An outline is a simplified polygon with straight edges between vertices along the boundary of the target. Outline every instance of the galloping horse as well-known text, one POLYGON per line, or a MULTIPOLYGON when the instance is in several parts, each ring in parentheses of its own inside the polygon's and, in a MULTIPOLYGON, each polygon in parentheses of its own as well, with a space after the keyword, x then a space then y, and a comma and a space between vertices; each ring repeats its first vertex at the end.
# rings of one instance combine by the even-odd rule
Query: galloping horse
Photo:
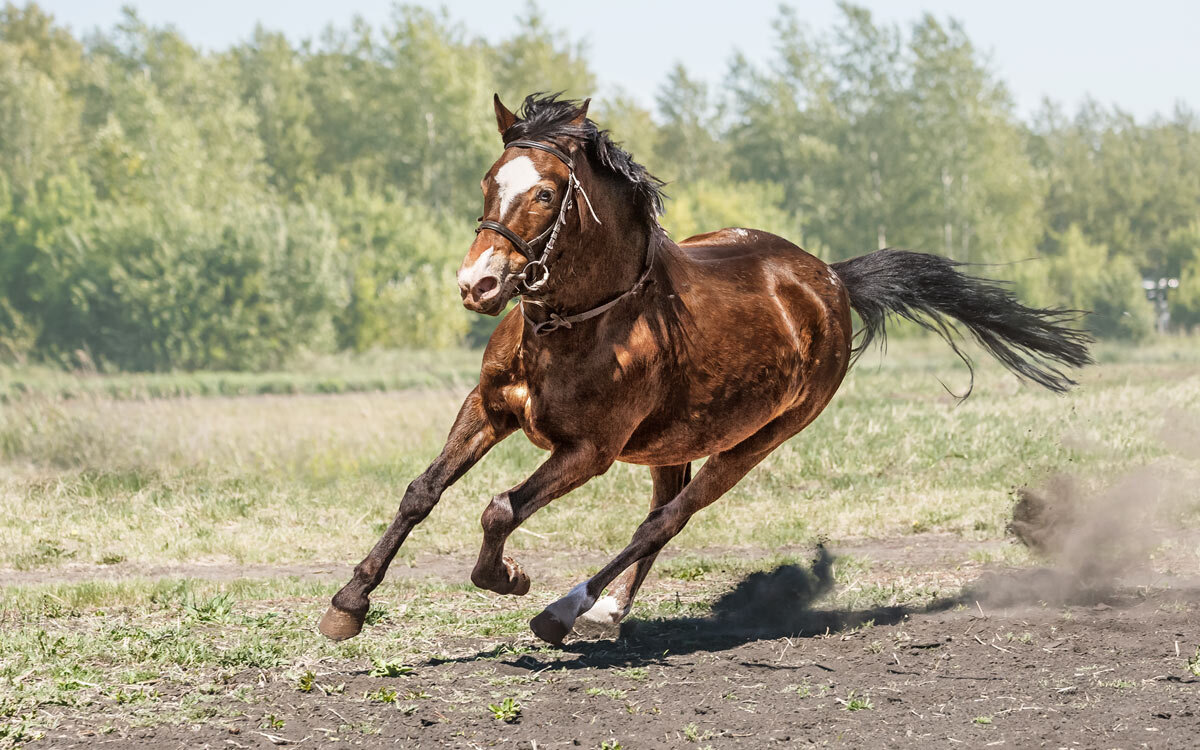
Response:
POLYGON ((657 554, 696 512, 717 500, 772 451, 812 422, 834 396, 856 352, 885 334, 885 318, 894 313, 932 329, 955 347, 956 321, 1015 374, 1059 392, 1075 383, 1057 367, 1088 364, 1087 335, 1071 327, 1072 311, 1025 308, 1001 285, 963 274, 952 260, 926 254, 885 249, 830 266, 781 237, 750 229, 725 229, 673 242, 659 224, 663 185, 587 118, 588 104, 532 94, 517 117, 495 97, 494 108, 505 149, 481 181, 485 211, 457 277, 464 304, 473 311, 497 316, 515 295, 521 302, 499 323, 484 352, 479 383, 465 399, 440 456, 409 485, 393 522, 337 595, 319 625, 322 634, 337 641, 359 634, 374 590, 411 529, 429 514, 443 493, 494 446, 518 429, 550 454, 528 479, 492 498, 482 515, 483 543, 471 577, 475 585, 502 594, 525 595, 531 583, 520 564, 504 554, 505 539, 534 512, 623 461, 649 466, 653 482, 650 511, 627 547, 598 572, 531 620, 531 629, 542 640, 558 645, 580 617, 616 624, 626 615, 657 554), (852 308, 862 320, 861 341, 852 348, 852 308), (693 478, 690 462, 708 457, 693 478))

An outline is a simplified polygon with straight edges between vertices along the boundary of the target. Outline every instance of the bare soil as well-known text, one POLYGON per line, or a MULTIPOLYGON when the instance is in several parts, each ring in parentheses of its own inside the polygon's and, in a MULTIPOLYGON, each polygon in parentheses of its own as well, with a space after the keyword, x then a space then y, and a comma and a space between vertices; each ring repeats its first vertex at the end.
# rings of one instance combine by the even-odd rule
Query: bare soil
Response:
MULTIPOLYGON (((73 563, 19 570, 0 568, 0 580, 7 585, 26 585, 138 579, 149 580, 190 578, 219 581, 261 578, 297 578, 301 580, 348 581, 354 562, 319 562, 272 564, 211 561, 153 565, 125 562, 108 565, 73 563)), ((998 550, 1010 543, 1002 540, 974 541, 952 534, 924 534, 890 539, 851 540, 837 544, 836 553, 888 563, 903 563, 924 566, 953 565, 973 552, 998 550)), ((451 582, 468 582, 476 554, 426 554, 407 560, 397 560, 388 571, 389 579, 439 579, 451 582)), ((585 551, 545 547, 534 553, 522 553, 522 563, 532 572, 557 577, 574 571, 599 568, 611 559, 613 552, 585 551)), ((808 556, 812 548, 801 546, 782 546, 770 549, 735 547, 708 547, 679 550, 665 548, 658 559, 662 561, 692 558, 714 559, 733 558, 752 560, 782 556, 808 556)))
MULTIPOLYGON (((122 727, 102 736, 84 720, 52 729, 38 747, 127 746, 236 748, 290 746, 432 747, 600 748, 829 746, 838 747, 1194 747, 1200 744, 1200 680, 1186 664, 1200 642, 1200 581, 1159 576, 1143 584, 1082 585, 1068 574, 1046 568, 1013 570, 974 564, 964 554, 980 545, 948 537, 916 537, 853 545, 847 551, 879 561, 870 578, 958 576, 960 593, 922 606, 843 610, 820 604, 833 582, 825 560, 812 568, 791 566, 745 578, 698 581, 650 580, 646 596, 665 598, 700 585, 711 593, 713 615, 660 620, 631 619, 608 638, 569 640, 564 650, 541 650, 531 636, 437 644, 442 655, 416 664, 411 676, 372 677, 363 663, 323 663, 316 676, 319 684, 345 686, 341 693, 299 692, 294 680, 264 677, 255 712, 192 726, 122 727), (509 723, 496 718, 487 707, 510 696, 521 708, 509 723), (382 687, 398 691, 394 704, 362 699, 382 687), (281 719, 282 727, 263 728, 260 708, 281 719)), ((403 617, 376 627, 404 628, 403 617)))

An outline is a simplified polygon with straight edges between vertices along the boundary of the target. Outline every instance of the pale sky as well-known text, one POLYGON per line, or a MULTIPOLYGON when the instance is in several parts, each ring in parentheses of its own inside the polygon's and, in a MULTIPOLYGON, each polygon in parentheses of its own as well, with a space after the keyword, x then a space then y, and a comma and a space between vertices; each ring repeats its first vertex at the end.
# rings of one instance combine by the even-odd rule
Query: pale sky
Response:
MULTIPOLYGON (((859 0, 880 20, 907 24, 925 11, 962 21, 971 40, 990 56, 993 68, 1010 87, 1022 115, 1029 115, 1046 95, 1066 105, 1070 112, 1089 94, 1105 104, 1117 104, 1144 120, 1156 112, 1169 115, 1178 101, 1200 111, 1200 3, 1195 0, 1082 1, 1030 0, 951 2, 944 0, 859 0)), ((619 86, 649 107, 669 68, 680 61, 695 75, 717 84, 724 76, 731 56, 738 49, 756 62, 770 58, 774 39, 771 23, 780 4, 775 0, 739 0, 735 2, 664 2, 653 0, 559 0, 540 4, 550 26, 587 45, 590 62, 601 83, 600 96, 619 86)), ((114 25, 124 4, 133 4, 149 23, 175 25, 191 42, 210 49, 223 48, 249 36, 257 22, 295 39, 316 36, 330 21, 344 26, 356 13, 377 24, 390 17, 392 0, 341 0, 335 3, 307 0, 38 0, 40 5, 78 33, 114 25)), ((490 0, 449 0, 443 5, 473 33, 496 41, 512 33, 525 3, 490 0)), ((833 0, 796 0, 797 15, 816 30, 829 28, 838 14, 833 0)), ((444 3, 420 2, 438 8, 444 3)))

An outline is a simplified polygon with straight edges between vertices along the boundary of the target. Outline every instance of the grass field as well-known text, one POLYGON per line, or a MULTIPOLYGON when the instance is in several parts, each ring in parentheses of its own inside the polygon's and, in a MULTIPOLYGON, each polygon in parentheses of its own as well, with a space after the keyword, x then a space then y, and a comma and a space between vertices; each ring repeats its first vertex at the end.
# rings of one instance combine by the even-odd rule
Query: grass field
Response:
MULTIPOLYGON (((450 577, 394 579, 379 592, 369 636, 336 646, 313 636, 313 624, 347 568, 363 556, 390 518, 405 486, 435 454, 477 366, 478 352, 452 352, 313 362, 304 372, 245 376, 82 376, 30 370, 0 372, 0 732, 0 746, 16 744, 73 723, 102 735, 147 725, 197 725, 260 712, 267 735, 274 721, 256 697, 264 684, 293 684, 298 692, 338 690, 322 681, 322 664, 355 662, 384 678, 463 639, 510 639, 524 634, 526 619, 624 544, 646 511, 650 481, 644 468, 622 465, 542 511, 511 539, 510 549, 572 561, 535 579, 531 597, 516 602, 482 594, 450 577), (287 566, 329 567, 336 575, 290 574, 287 566)), ((973 562, 1021 564, 1029 559, 1020 547, 1001 545, 1016 489, 1066 472, 1095 488, 1147 464, 1166 474, 1197 476, 1200 455, 1193 440, 1200 418, 1200 340, 1172 340, 1139 349, 1097 348, 1098 365, 1081 374, 1082 387, 1063 397, 1024 386, 989 362, 980 362, 973 397, 958 405, 938 382, 963 390, 966 372, 937 342, 895 340, 888 356, 866 355, 821 419, 770 457, 723 500, 690 522, 657 574, 674 581, 669 596, 651 580, 635 615, 647 619, 702 614, 721 585, 748 571, 766 569, 824 537, 843 544, 866 539, 958 539, 977 546, 973 562)), ((543 455, 517 434, 501 445, 455 487, 411 538, 395 565, 402 570, 437 559, 468 560, 479 544, 479 515, 490 496, 527 476, 543 455)), ((854 607, 920 603, 945 592, 945 580, 901 571, 871 585, 842 586, 831 602, 854 607)), ((870 571, 871 560, 847 558, 837 568, 842 584, 870 571)), ((403 694, 375 701, 409 707, 424 699, 403 694)), ((1194 522, 1200 495, 1193 490, 1181 518, 1194 522)), ((349 721, 342 734, 370 733, 349 721)))

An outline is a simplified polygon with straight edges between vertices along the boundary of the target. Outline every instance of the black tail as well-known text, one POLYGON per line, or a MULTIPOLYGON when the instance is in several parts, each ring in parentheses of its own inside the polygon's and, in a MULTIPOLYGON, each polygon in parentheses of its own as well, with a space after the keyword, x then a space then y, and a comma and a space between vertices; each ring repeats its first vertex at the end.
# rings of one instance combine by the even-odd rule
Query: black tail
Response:
POLYGON ((965 326, 977 341, 1013 373, 1061 393, 1077 383, 1057 368, 1056 364, 1080 367, 1093 362, 1086 347, 1092 340, 1088 334, 1067 325, 1079 317, 1080 311, 1030 308, 1021 304, 1010 291, 994 281, 962 274, 957 268, 963 264, 936 255, 887 249, 831 265, 848 290, 852 307, 861 317, 864 327, 854 355, 859 356, 876 337, 885 342, 887 315, 894 313, 940 335, 964 361, 974 372, 969 357, 958 347, 956 322, 965 326))

